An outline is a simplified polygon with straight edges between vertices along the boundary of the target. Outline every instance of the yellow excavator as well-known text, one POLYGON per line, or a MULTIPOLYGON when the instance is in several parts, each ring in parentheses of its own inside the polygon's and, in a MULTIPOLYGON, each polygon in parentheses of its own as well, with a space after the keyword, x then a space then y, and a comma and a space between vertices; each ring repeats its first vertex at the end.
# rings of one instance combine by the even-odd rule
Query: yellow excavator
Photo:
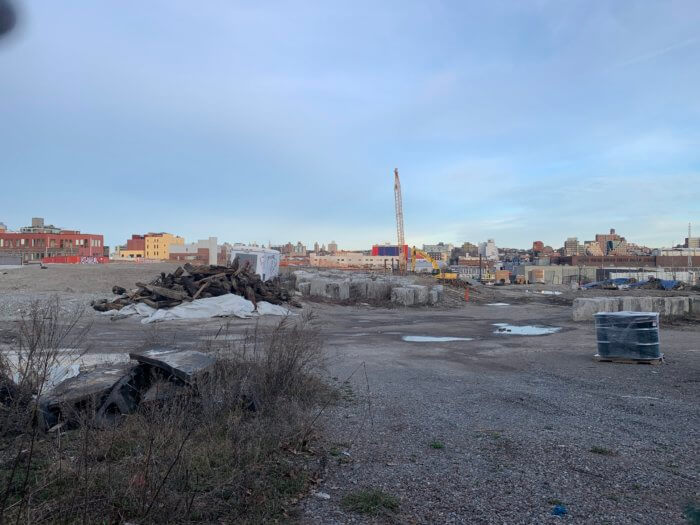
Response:
POLYGON ((411 252, 411 271, 415 274, 417 256, 420 256, 424 259, 430 262, 433 268, 432 273, 436 279, 443 280, 454 280, 458 278, 458 274, 453 272, 445 272, 433 258, 427 253, 421 250, 419 250, 414 246, 411 252))

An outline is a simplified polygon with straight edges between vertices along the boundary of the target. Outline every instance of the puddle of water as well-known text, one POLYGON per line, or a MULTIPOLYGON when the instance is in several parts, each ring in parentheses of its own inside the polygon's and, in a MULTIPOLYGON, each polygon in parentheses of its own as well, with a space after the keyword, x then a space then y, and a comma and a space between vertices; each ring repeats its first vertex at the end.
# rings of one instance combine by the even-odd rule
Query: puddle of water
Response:
POLYGON ((508 306, 511 304, 507 303, 488 303, 487 306, 508 306))
POLYGON ((497 327, 497 329, 494 333, 498 334, 513 335, 546 335, 558 332, 562 328, 556 327, 547 327, 530 325, 520 326, 511 325, 506 323, 494 323, 493 325, 497 327))
POLYGON ((445 337, 423 336, 403 336, 401 340, 408 342, 440 342, 463 341, 470 341, 474 338, 454 337, 445 337))

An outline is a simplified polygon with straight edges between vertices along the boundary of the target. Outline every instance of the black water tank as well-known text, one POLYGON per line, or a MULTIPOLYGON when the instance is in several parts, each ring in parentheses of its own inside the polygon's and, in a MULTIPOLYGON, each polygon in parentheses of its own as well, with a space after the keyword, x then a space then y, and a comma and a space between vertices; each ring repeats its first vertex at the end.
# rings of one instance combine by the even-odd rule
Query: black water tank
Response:
POLYGON ((656 359, 661 357, 659 346, 659 313, 653 312, 637 312, 624 311, 620 312, 600 312, 595 314, 598 349, 598 353, 601 358, 656 359))

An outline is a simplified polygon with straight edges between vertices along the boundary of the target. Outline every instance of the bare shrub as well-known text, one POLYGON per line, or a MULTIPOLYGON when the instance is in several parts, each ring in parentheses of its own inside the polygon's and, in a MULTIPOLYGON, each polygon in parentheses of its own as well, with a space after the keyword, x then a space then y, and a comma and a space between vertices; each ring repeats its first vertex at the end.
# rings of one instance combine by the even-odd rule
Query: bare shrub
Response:
POLYGON ((15 522, 115 522, 132 521, 140 523, 215 522, 257 523, 269 520, 282 520, 290 516, 290 505, 318 475, 308 452, 307 438, 313 408, 333 394, 320 379, 323 362, 323 343, 310 317, 304 315, 297 321, 286 319, 268 329, 258 326, 239 340, 231 341, 225 325, 204 349, 217 355, 216 365, 190 388, 165 380, 155 384, 140 404, 138 412, 124 418, 119 426, 97 431, 85 420, 78 430, 64 432, 60 430, 38 440, 33 457, 25 464, 27 483, 10 480, 5 467, 0 463, 0 487, 7 495, 0 517, 15 522))

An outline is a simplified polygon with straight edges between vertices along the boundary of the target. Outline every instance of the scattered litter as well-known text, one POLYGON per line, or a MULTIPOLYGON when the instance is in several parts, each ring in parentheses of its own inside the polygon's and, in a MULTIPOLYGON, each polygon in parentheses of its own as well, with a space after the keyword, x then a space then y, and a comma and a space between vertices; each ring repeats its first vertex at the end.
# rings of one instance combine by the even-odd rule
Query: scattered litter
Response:
POLYGON ((561 295, 562 293, 563 292, 557 291, 542 290, 540 293, 546 295, 561 295))
POLYGON ((408 342, 439 342, 462 341, 470 341, 474 338, 454 337, 445 337, 423 336, 403 336, 401 340, 408 342))
POLYGON ((493 325, 497 327, 497 329, 494 333, 498 334, 515 335, 546 335, 558 332, 562 328, 556 327, 548 327, 531 325, 519 326, 512 325, 505 323, 494 323, 493 325))
POLYGON ((324 492, 313 492, 313 495, 318 498, 321 499, 328 500, 330 499, 330 495, 324 492))
POLYGON ((567 514, 568 512, 565 506, 561 505, 555 505, 550 513, 555 516, 563 516, 567 514))
POLYGON ((487 306, 510 306, 510 304, 508 303, 488 303, 487 306))

